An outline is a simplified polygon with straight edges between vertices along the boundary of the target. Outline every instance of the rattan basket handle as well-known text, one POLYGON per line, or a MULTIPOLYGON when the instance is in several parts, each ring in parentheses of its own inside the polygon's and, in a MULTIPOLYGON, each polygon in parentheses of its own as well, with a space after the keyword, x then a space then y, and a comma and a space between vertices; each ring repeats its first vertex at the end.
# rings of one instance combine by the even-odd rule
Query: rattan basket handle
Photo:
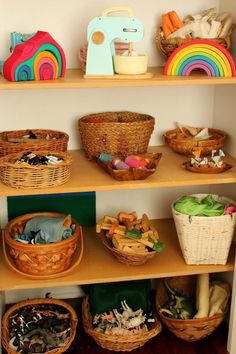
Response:
POLYGON ((82 229, 80 226, 80 236, 78 241, 80 249, 80 253, 79 256, 75 262, 71 267, 64 271, 59 273, 48 275, 43 276, 43 275, 38 276, 25 273, 16 268, 11 261, 8 256, 6 248, 5 238, 4 233, 4 229, 1 230, 2 237, 3 251, 4 258, 9 268, 13 271, 25 277, 27 277, 33 279, 50 279, 64 276, 68 274, 74 270, 79 264, 81 261, 83 254, 83 247, 84 249, 83 240, 83 236, 82 229))

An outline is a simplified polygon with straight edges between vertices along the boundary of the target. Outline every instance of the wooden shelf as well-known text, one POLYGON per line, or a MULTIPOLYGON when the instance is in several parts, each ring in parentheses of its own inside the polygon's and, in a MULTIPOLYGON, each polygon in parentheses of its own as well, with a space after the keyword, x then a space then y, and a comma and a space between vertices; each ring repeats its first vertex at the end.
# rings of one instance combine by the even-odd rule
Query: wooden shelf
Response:
POLYGON ((230 251, 227 264, 225 265, 187 265, 184 260, 180 249, 174 224, 172 219, 162 219, 154 222, 159 232, 161 241, 165 243, 166 248, 143 266, 130 266, 119 263, 116 259, 103 245, 96 233, 94 228, 90 228, 84 229, 84 241, 85 245, 82 260, 78 267, 70 274, 64 277, 47 280, 33 280, 17 274, 9 269, 3 258, 0 254, 0 270, 1 274, 0 291, 33 288, 50 287, 87 284, 109 282, 143 279, 152 279, 171 276, 186 275, 205 273, 212 273, 233 271, 234 267, 234 255, 235 251, 233 245, 230 251))
POLYGON ((236 160, 230 156, 226 156, 226 161, 235 167, 221 174, 201 174, 189 172, 181 167, 182 163, 189 159, 184 156, 175 153, 166 146, 161 146, 157 147, 151 147, 149 150, 163 153, 156 172, 145 180, 133 181, 117 181, 105 172, 94 162, 92 162, 85 158, 83 151, 71 151, 73 158, 73 163, 71 177, 69 181, 63 185, 51 188, 37 189, 16 189, 0 183, 0 196, 12 196, 27 195, 44 194, 67 193, 85 192, 89 191, 139 189, 184 186, 196 185, 219 184, 232 183, 236 183, 236 160))
POLYGON ((213 85, 232 84, 236 84, 236 78, 225 78, 209 77, 198 73, 194 74, 189 77, 181 77, 163 76, 163 67, 152 67, 147 71, 152 73, 154 77, 147 79, 121 79, 117 80, 111 79, 84 79, 82 72, 78 69, 67 69, 65 78, 61 78, 57 80, 44 81, 10 82, 4 79, 2 75, 0 78, 0 89, 6 90, 45 89, 55 89, 78 88, 89 88, 124 87, 146 87, 165 86, 188 85, 213 85))

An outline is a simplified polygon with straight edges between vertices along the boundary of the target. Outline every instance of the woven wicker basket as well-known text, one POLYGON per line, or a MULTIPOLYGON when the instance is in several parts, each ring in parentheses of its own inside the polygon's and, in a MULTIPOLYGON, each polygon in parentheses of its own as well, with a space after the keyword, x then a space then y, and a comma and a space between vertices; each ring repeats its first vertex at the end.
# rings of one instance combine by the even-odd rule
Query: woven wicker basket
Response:
MULTIPOLYGON (((57 186, 65 183, 69 180, 71 172, 72 158, 69 154, 62 152, 56 152, 50 151, 51 154, 55 156, 63 159, 64 161, 56 165, 22 165, 14 163, 22 154, 21 152, 7 155, 0 158, 0 180, 5 184, 9 186, 14 188, 31 189, 44 188, 57 186)), ((46 151, 36 151, 36 154, 46 155, 50 152, 46 151)))
MULTIPOLYGON (((175 319, 169 318, 161 313, 159 309, 170 300, 170 295, 164 284, 163 278, 158 281, 156 293, 156 308, 160 317, 162 321, 174 335, 184 340, 191 342, 200 340, 208 336, 213 333, 223 320, 226 313, 222 313, 209 317, 198 319, 191 319, 187 320, 175 319)), ((196 276, 181 276, 179 277, 170 278, 169 281, 172 286, 182 291, 187 294, 191 295, 195 295, 196 283, 196 276)))
POLYGON ((163 136, 166 144, 174 151, 180 154, 188 156, 192 156, 193 151, 201 149, 201 154, 202 156, 210 154, 212 150, 216 150, 221 149, 224 145, 227 136, 226 133, 220 130, 211 128, 208 129, 209 133, 212 136, 206 140, 201 140, 187 139, 181 138, 179 139, 177 135, 180 131, 177 127, 177 129, 167 131, 163 136))
MULTIPOLYGON (((226 264, 236 224, 236 212, 230 215, 225 215, 212 217, 198 216, 191 216, 177 212, 174 207, 174 203, 178 200, 174 200, 171 207, 180 246, 186 263, 189 264, 226 264)), ((225 197, 221 197, 217 195, 213 195, 214 200, 218 202, 228 203, 235 205, 236 203, 232 200, 225 197)), ((205 194, 194 194, 194 196, 201 200, 208 195, 205 194)))
POLYGON ((4 156, 13 153, 17 153, 21 151, 38 151, 42 150, 55 151, 66 152, 68 143, 69 137, 66 133, 58 131, 50 130, 32 129, 31 132, 36 135, 37 139, 29 139, 23 142, 13 142, 8 140, 15 139, 20 139, 25 135, 29 134, 29 130, 4 131, 0 133, 0 156, 4 156))
POLYGON ((152 326, 148 332, 140 334, 135 334, 127 336, 123 336, 121 337, 113 335, 109 335, 95 331, 92 326, 92 317, 90 313, 88 297, 86 296, 83 300, 82 307, 82 311, 83 325, 85 332, 93 338, 98 345, 105 349, 116 351, 131 351, 137 348, 141 347, 149 340, 154 337, 161 332, 162 327, 160 321, 155 317, 155 322, 152 326))
POLYGON ((105 236, 102 236, 101 239, 105 247, 112 252, 112 254, 116 257, 119 262, 133 266, 143 265, 144 264, 151 259, 157 254, 157 251, 152 251, 142 255, 140 254, 135 254, 121 251, 117 249, 113 246, 111 241, 105 236))
POLYGON ((37 216, 60 217, 65 216, 64 214, 51 212, 40 212, 36 213, 26 214, 19 216, 8 222, 3 231, 3 247, 4 257, 9 267, 14 271, 22 275, 35 279, 44 279, 60 277, 65 275, 73 270, 80 263, 83 253, 83 240, 82 229, 79 225, 76 220, 72 219, 76 227, 74 234, 67 239, 59 242, 40 245, 24 244, 12 239, 16 233, 23 233, 24 228, 27 221, 37 216))
POLYGON ((90 159, 97 157, 103 152, 109 153, 116 156, 125 156, 133 154, 139 154, 146 153, 151 135, 154 129, 155 119, 149 115, 125 111, 123 112, 106 112, 88 115, 79 119, 79 129, 83 148, 86 156, 90 159))
POLYGON ((67 338, 63 347, 59 347, 46 352, 46 354, 59 354, 65 352, 70 346, 75 337, 77 324, 78 321, 76 313, 72 307, 64 301, 56 299, 44 298, 46 299, 36 299, 28 300, 17 303, 9 308, 4 315, 2 321, 2 344, 8 354, 16 354, 20 353, 12 349, 9 345, 10 330, 9 325, 9 318, 13 313, 21 308, 28 306, 32 306, 44 304, 51 304, 59 306, 67 310, 70 314, 71 320, 70 319, 71 325, 71 329, 69 337, 67 338))
MULTIPOLYGON (((173 52, 174 50, 183 44, 187 43, 188 42, 192 40, 190 39, 179 38, 165 39, 163 36, 162 26, 157 28, 156 39, 156 43, 158 48, 164 56, 168 58, 173 52)), ((230 49, 231 45, 231 35, 235 27, 233 24, 228 34, 225 38, 216 38, 210 39, 213 41, 221 45, 226 49, 230 49)))

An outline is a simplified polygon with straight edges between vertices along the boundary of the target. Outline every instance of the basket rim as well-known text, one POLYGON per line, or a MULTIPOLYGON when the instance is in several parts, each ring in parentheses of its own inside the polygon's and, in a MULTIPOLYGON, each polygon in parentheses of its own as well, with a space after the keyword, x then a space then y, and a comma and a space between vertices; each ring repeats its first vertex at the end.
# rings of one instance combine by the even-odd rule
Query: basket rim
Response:
MULTIPOLYGON (((22 165, 11 162, 9 160, 16 158, 20 156, 25 152, 21 151, 13 153, 0 157, 0 167, 9 167, 19 169, 30 169, 34 170, 49 169, 55 169, 61 167, 68 166, 72 164, 73 159, 71 154, 66 152, 57 151, 39 150, 40 151, 35 151, 36 155, 39 154, 51 154, 57 157, 61 157, 64 159, 61 163, 53 165, 22 165)), ((30 151, 33 152, 34 154, 34 151, 30 151)))
MULTIPOLYGON (((208 130, 213 133, 217 133, 222 136, 216 139, 212 139, 196 140, 196 143, 204 141, 209 141, 209 142, 217 140, 217 141, 219 140, 226 139, 227 137, 227 133, 219 129, 211 128, 209 126, 208 130)), ((169 135, 178 131, 179 129, 177 128, 166 131, 163 135, 163 137, 171 142, 182 143, 186 144, 186 139, 178 139, 174 137, 172 139, 169 135)), ((204 129, 200 127, 199 127, 199 129, 204 129)), ((191 141, 191 143, 194 143, 194 141, 191 141)))
MULTIPOLYGON (((75 231, 73 235, 66 239, 65 240, 53 243, 36 245, 28 244, 24 244, 12 239, 9 228, 14 225, 14 223, 21 219, 23 217, 32 216, 31 219, 35 216, 53 216, 57 217, 62 216, 67 216, 67 215, 63 213, 49 212, 38 212, 34 213, 29 213, 21 215, 11 220, 5 225, 4 230, 3 236, 5 239, 7 244, 10 246, 20 249, 24 249, 28 251, 41 250, 47 249, 49 246, 53 246, 54 248, 58 246, 59 247, 63 245, 66 246, 80 237, 81 237, 81 227, 79 223, 78 223, 76 219, 72 218, 72 222, 76 225, 77 232, 75 231)), ((29 218, 27 221, 30 220, 29 218)))
MULTIPOLYGON (((30 131, 35 132, 50 133, 59 134, 63 135, 57 140, 61 139, 66 138, 64 139, 69 139, 69 135, 65 132, 59 130, 45 129, 36 128, 30 129, 30 128, 28 129, 21 129, 11 130, 1 131, 0 134, 0 142, 2 142, 12 144, 17 144, 9 141, 1 138, 3 137, 1 136, 11 134, 22 133, 30 131)), ((29 141, 33 143, 35 139, 32 139, 29 141)), ((45 138, 45 141, 49 141, 51 140, 46 140, 45 138)), ((28 140, 26 143, 28 144, 28 140)), ((26 142, 21 142, 24 143, 26 142)), ((40 143, 39 141, 38 143, 40 143)))
POLYGON ((216 319, 221 318, 225 316, 227 312, 227 310, 221 313, 219 313, 209 317, 198 318, 194 319, 186 319, 188 320, 180 319, 170 318, 166 316, 163 315, 158 308, 157 312, 161 319, 174 323, 176 323, 181 324, 179 323, 185 324, 189 323, 190 324, 199 324, 203 321, 213 321, 216 319))
POLYGON ((119 125, 135 124, 140 123, 146 123, 155 122, 155 117, 154 117, 151 115, 144 113, 135 112, 131 111, 127 111, 121 110, 123 111, 107 111, 96 113, 91 113, 79 118, 79 124, 85 124, 98 125, 96 124, 103 125, 109 124, 108 125, 114 124, 119 125), (134 121, 128 122, 122 122, 112 121, 112 118, 110 121, 104 122, 86 122, 86 118, 87 119, 92 116, 92 117, 96 117, 98 120, 101 115, 101 120, 102 119, 107 119, 103 117, 102 117, 105 113, 105 115, 110 114, 123 114, 121 113, 125 114, 136 115, 140 117, 144 117, 147 119, 134 121))

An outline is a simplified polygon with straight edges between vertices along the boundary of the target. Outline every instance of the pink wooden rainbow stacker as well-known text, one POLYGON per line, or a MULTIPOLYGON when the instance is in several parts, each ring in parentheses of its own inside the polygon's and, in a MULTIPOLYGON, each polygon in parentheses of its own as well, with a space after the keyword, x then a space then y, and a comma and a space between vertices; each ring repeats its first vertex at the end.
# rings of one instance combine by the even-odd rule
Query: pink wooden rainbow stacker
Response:
POLYGON ((3 66, 3 75, 7 80, 12 81, 44 80, 52 80, 60 77, 64 77, 66 68, 66 60, 64 52, 60 45, 53 39, 49 33, 41 31, 38 31, 34 36, 23 43, 16 46, 10 56, 5 62, 3 66))
POLYGON ((192 71, 199 69, 203 70, 208 76, 219 77, 236 77, 236 66, 234 61, 229 51, 222 46, 215 42, 211 40, 203 39, 194 39, 182 45, 175 50, 168 59, 165 66, 164 71, 164 75, 175 76, 187 76, 191 75, 192 71))

